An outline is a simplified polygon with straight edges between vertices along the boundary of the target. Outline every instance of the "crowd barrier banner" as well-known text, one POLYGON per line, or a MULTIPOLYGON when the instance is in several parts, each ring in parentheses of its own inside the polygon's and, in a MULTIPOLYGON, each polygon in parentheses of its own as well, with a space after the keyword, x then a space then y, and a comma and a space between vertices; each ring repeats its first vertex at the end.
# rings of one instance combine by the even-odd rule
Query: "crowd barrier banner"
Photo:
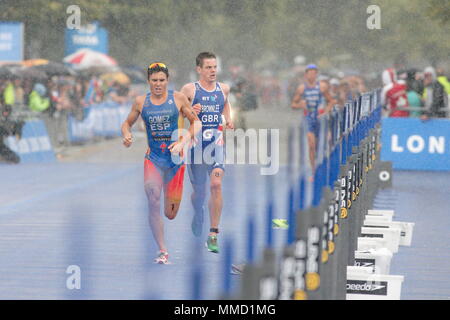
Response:
POLYGON ((10 136, 5 139, 5 144, 13 151, 18 154, 21 163, 40 163, 55 162, 56 160, 55 154, 50 141, 45 124, 42 120, 30 120, 24 125, 21 139, 19 140, 14 136, 10 136))
POLYGON ((94 137, 113 137, 121 135, 121 125, 126 118, 131 106, 127 104, 122 105, 112 102, 106 102, 99 104, 92 105, 84 109, 85 114, 84 119, 81 121, 76 120, 73 116, 69 116, 68 121, 68 137, 70 142, 83 142, 88 141, 94 137))
POLYGON ((431 119, 427 121, 423 121, 419 119, 399 118, 386 118, 382 120, 382 141, 383 147, 381 153, 382 161, 391 161, 394 169, 414 170, 450 171, 450 120, 446 119, 431 119))

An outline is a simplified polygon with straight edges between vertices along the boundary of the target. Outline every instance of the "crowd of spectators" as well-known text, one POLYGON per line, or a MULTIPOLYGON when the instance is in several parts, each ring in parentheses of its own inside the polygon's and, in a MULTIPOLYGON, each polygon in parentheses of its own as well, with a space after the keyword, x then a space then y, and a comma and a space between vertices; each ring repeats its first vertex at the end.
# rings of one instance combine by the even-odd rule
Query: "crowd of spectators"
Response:
POLYGON ((397 71, 394 69, 388 69, 383 72, 383 82, 382 101, 386 111, 386 115, 392 117, 411 117, 420 118, 424 120, 431 118, 450 118, 449 102, 450 92, 450 82, 443 68, 436 68, 429 66, 422 71, 417 69, 412 69, 397 71))
MULTIPOLYGON (((331 95, 338 105, 343 106, 348 102, 357 98, 363 93, 382 86, 381 98, 384 109, 384 115, 391 117, 415 117, 425 120, 431 118, 450 118, 450 112, 449 100, 450 94, 450 81, 443 68, 428 67, 423 70, 416 69, 396 70, 392 68, 385 70, 378 79, 373 76, 352 74, 346 75, 342 72, 329 72, 325 70, 320 70, 318 81, 327 83, 331 95)), ((304 70, 297 67, 289 72, 281 72, 275 73, 268 70, 257 71, 244 71, 238 68, 234 68, 231 77, 232 88, 236 88, 236 92, 244 91, 242 88, 252 91, 252 95, 257 97, 258 105, 267 108, 276 107, 289 104, 294 95, 295 91, 304 79, 304 70)))
MULTIPOLYGON (((244 71, 238 68, 234 68, 238 71, 231 72, 231 85, 237 93, 242 92, 252 92, 248 95, 254 100, 256 96, 258 103, 251 103, 251 107, 243 107, 247 110, 255 109, 255 104, 264 108, 277 108, 281 105, 288 106, 292 100, 295 92, 298 87, 304 80, 304 70, 296 68, 290 71, 280 72, 276 74, 268 70, 263 70, 259 72, 253 71, 244 71)), ((362 76, 356 75, 339 75, 335 74, 331 75, 325 71, 320 70, 318 81, 327 83, 332 97, 339 105, 344 106, 347 102, 356 98, 362 93, 367 91, 366 81, 362 76)), ((240 107, 240 105, 234 105, 233 106, 240 107)))
POLYGON ((19 77, 13 75, 7 78, 0 78, 0 103, 13 106, 13 108, 23 111, 32 111, 37 113, 44 112, 51 114, 63 110, 69 110, 76 113, 84 107, 105 101, 114 101, 118 103, 123 103, 129 100, 131 93, 129 84, 122 84, 112 80, 103 80, 97 76, 84 77, 78 76, 54 76, 44 80, 42 79, 36 80, 29 78, 20 79, 19 77))
MULTIPOLYGON (((110 75, 95 73, 74 73, 74 75, 53 75, 45 77, 25 72, 20 75, 12 73, 0 73, 0 108, 4 119, 6 114, 25 114, 25 117, 38 117, 44 120, 53 146, 57 149, 68 145, 67 132, 67 122, 69 115, 78 120, 83 120, 85 116, 85 108, 94 104, 111 101, 121 104, 131 101, 137 94, 130 86, 130 82, 110 75)), ((450 81, 442 68, 427 67, 423 70, 413 69, 406 69, 398 71, 393 68, 383 71, 381 78, 383 85, 381 96, 385 116, 394 117, 415 117, 424 120, 431 118, 450 118, 449 100, 450 94, 450 81)), ((249 70, 233 65, 226 76, 231 87, 231 100, 238 127, 245 128, 245 112, 259 108, 276 108, 280 106, 288 106, 297 88, 304 79, 303 70, 297 66, 290 70, 275 72, 271 70, 249 70)), ((338 105, 343 106, 364 92, 379 87, 379 83, 371 83, 368 78, 360 75, 331 72, 320 70, 318 81, 327 83, 331 95, 338 105)))
POLYGON ((69 114, 78 120, 82 120, 85 114, 84 109, 89 106, 103 102, 112 101, 121 104, 131 100, 135 94, 128 83, 120 83, 112 78, 103 78, 99 75, 92 75, 83 74, 72 76, 50 76, 46 78, 33 79, 32 77, 21 77, 12 73, 5 77, 0 77, 0 106, 8 106, 12 114, 28 117, 37 117, 45 121, 50 138, 55 148, 67 145, 67 119, 69 114))
MULTIPOLYGON (((322 72, 318 78, 318 82, 325 82, 328 86, 331 95, 338 105, 343 106, 348 102, 354 100, 362 93, 367 91, 366 81, 362 76, 356 75, 334 75, 332 76, 322 72)), ((304 72, 303 71, 295 73, 297 74, 290 79, 287 91, 288 101, 292 101, 295 91, 304 80, 304 72)))

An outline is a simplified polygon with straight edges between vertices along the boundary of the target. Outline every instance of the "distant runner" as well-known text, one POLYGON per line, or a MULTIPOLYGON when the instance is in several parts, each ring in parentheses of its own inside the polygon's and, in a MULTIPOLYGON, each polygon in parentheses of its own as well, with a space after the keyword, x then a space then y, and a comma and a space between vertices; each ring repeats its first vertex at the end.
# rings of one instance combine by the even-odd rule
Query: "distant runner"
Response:
POLYGON ((307 137, 308 137, 309 153, 311 167, 314 173, 315 167, 315 163, 316 143, 319 132, 319 123, 318 119, 319 115, 319 106, 322 99, 325 98, 327 103, 323 113, 326 114, 331 111, 333 106, 336 102, 332 97, 329 91, 329 86, 324 82, 317 81, 318 69, 316 65, 311 64, 306 67, 305 74, 305 83, 299 85, 295 93, 291 104, 291 108, 296 109, 303 109, 305 113, 305 117, 308 128, 308 132, 307 137))
POLYGON ((160 214, 160 198, 162 189, 164 188, 164 211, 167 218, 171 220, 176 217, 182 197, 183 183, 185 164, 177 164, 172 160, 182 155, 184 145, 201 130, 201 123, 185 95, 179 92, 167 90, 169 74, 168 68, 162 63, 154 63, 148 66, 148 80, 150 87, 150 92, 146 95, 137 97, 127 118, 122 125, 123 144, 129 148, 133 142, 131 128, 141 114, 147 132, 148 148, 144 162, 144 184, 149 206, 149 221, 152 232, 159 249, 158 255, 154 262, 161 264, 167 264, 169 255, 164 240, 163 221, 160 214), (183 127, 183 116, 187 118, 190 122, 189 132, 179 137, 177 141, 172 140, 172 136, 176 130, 183 127))

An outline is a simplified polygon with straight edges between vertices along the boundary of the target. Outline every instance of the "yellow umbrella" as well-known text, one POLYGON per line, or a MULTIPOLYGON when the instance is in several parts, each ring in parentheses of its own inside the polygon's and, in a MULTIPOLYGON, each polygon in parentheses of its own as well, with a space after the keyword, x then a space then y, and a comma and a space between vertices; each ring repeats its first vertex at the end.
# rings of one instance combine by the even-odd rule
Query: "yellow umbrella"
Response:
POLYGON ((28 67, 36 66, 40 65, 44 65, 49 63, 49 60, 43 59, 32 59, 30 60, 24 60, 22 63, 23 66, 28 67))
POLYGON ((103 74, 99 77, 104 81, 106 81, 110 80, 118 82, 120 84, 128 84, 130 83, 130 79, 125 73, 121 72, 110 72, 108 73, 103 74))

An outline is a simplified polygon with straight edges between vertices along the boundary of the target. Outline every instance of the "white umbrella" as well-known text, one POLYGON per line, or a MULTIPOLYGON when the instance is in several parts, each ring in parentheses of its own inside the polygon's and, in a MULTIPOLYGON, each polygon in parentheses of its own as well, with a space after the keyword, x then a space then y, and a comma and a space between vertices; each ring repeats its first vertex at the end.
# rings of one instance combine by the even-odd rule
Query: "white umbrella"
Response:
POLYGON ((116 60, 109 56, 100 52, 85 48, 86 49, 81 49, 70 55, 64 58, 63 61, 70 64, 77 69, 82 69, 94 67, 112 67, 117 66, 116 60))

